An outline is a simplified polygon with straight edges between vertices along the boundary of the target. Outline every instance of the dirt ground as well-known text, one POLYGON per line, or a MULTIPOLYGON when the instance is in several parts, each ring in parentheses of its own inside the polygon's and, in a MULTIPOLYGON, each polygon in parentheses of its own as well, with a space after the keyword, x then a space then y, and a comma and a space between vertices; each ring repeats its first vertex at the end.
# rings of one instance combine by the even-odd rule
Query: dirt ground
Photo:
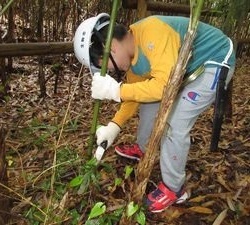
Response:
MULTIPOLYGON (((84 195, 79 196, 71 191, 69 196, 65 194, 68 183, 78 172, 77 166, 72 166, 66 163, 70 158, 76 161, 86 155, 88 141, 93 112, 93 101, 90 97, 90 84, 91 78, 87 73, 79 79, 79 67, 64 65, 62 74, 59 78, 57 93, 54 93, 55 76, 51 76, 47 83, 47 98, 39 98, 38 67, 36 60, 28 57, 23 58, 14 60, 14 71, 10 77, 10 95, 6 102, 1 103, 0 108, 1 115, 0 123, 6 130, 6 146, 9 195, 12 205, 9 212, 10 218, 9 224, 45 224, 41 222, 36 223, 30 221, 37 221, 32 216, 33 203, 42 210, 50 203, 51 187, 51 166, 65 163, 62 172, 57 166, 57 172, 60 176, 60 184, 56 184, 57 196, 56 201, 53 197, 53 209, 66 221, 60 224, 76 224, 67 220, 68 216, 64 211, 68 209, 77 208, 82 220, 86 219, 94 199, 102 200, 107 204, 110 211, 123 204, 127 195, 131 190, 133 178, 124 180, 124 187, 117 189, 109 189, 116 177, 123 177, 124 167, 129 165, 135 168, 137 164, 115 155, 112 146, 105 154, 104 161, 110 165, 116 172, 111 174, 101 173, 102 190, 96 196, 84 195), (87 202, 84 208, 79 209, 79 202, 83 201, 87 202), (58 205, 63 202, 63 211, 57 211, 58 205)), ((233 95, 232 102, 233 112, 231 120, 223 123, 218 152, 209 152, 213 112, 212 107, 200 116, 191 133, 192 144, 187 165, 187 178, 186 187, 191 193, 191 197, 185 204, 176 205, 161 213, 152 215, 147 213, 147 224, 192 225, 246 225, 250 224, 250 104, 250 60, 248 56, 238 60, 236 71, 233 82, 233 95)), ((136 114, 124 128, 114 144, 135 142, 136 129, 138 118, 136 114)), ((101 105, 100 114, 100 123, 105 124, 110 120, 117 109, 118 104, 103 101, 101 105)), ((157 160, 147 188, 147 192, 151 190, 160 178, 159 165, 157 160)), ((47 65, 44 71, 47 78, 52 74, 51 65, 47 65)), ((56 175, 55 180, 59 179, 56 175)))

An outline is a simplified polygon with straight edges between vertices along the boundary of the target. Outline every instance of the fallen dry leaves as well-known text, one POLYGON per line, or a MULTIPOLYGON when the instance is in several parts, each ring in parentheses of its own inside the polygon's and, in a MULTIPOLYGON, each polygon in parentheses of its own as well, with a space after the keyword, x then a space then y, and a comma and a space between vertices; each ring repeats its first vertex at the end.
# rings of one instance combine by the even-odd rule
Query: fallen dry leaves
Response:
MULTIPOLYGON (((8 131, 6 142, 7 150, 9 185, 12 189, 25 197, 21 199, 12 192, 13 206, 11 211, 12 219, 17 224, 27 224, 21 213, 30 205, 26 201, 37 200, 45 207, 49 201, 45 189, 39 186, 45 179, 51 176, 51 170, 45 171, 52 165, 54 153, 54 145, 58 137, 58 132, 65 114, 70 96, 74 87, 78 86, 72 102, 58 149, 70 146, 65 161, 74 156, 83 157, 86 150, 92 118, 93 102, 90 97, 90 76, 86 73, 79 84, 77 81, 78 71, 67 65, 63 65, 63 74, 60 78, 57 93, 53 94, 54 82, 53 77, 47 82, 47 98, 39 99, 39 87, 37 83, 37 65, 35 61, 25 57, 15 61, 14 68, 22 68, 21 72, 10 74, 11 95, 7 103, 0 105, 1 118, 0 122, 8 131)), ((210 109, 200 116, 192 131, 192 141, 187 168, 187 188, 191 193, 191 198, 185 204, 176 205, 161 213, 152 215, 148 214, 147 219, 147 224, 198 225, 205 225, 209 224, 218 225, 245 225, 250 224, 250 128, 250 61, 248 57, 238 61, 234 82, 233 97, 233 114, 231 123, 223 123, 219 151, 215 152, 209 152, 213 109, 210 109)), ((110 174, 100 171, 101 177, 102 191, 96 194, 98 198, 107 203, 110 212, 125 204, 126 197, 132 190, 133 177, 124 181, 123 185, 119 187, 114 187, 113 182, 116 177, 123 177, 125 165, 136 167, 136 163, 118 157, 111 148, 105 155, 104 161, 109 164, 115 169, 116 173, 110 174)), ((61 198, 52 205, 59 213, 66 208, 76 208, 82 199, 65 191, 61 198)), ((135 140, 137 121, 136 115, 124 128, 115 143, 131 142, 135 140)), ((105 124, 110 120, 117 109, 118 105, 110 102, 103 102, 100 111, 100 123, 105 124)), ((60 180, 67 186, 69 180, 76 175, 76 168, 67 165, 67 169, 60 180)), ((151 176, 147 191, 150 191, 160 178, 158 162, 156 162, 154 172, 151 176)), ((82 219, 86 218, 91 206, 86 206, 82 211, 82 219)), ((46 75, 52 72, 47 65, 46 75)))

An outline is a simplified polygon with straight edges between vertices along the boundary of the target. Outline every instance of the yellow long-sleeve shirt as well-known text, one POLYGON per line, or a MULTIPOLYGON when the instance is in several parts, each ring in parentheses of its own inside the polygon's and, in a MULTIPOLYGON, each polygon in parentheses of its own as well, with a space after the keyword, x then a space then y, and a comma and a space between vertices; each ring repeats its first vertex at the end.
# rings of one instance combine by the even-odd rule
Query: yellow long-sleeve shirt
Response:
POLYGON ((171 70, 177 61, 178 53, 181 44, 180 35, 167 24, 155 17, 149 17, 130 26, 130 30, 134 36, 135 46, 135 53, 134 58, 132 61, 131 67, 126 74, 126 83, 122 84, 120 92, 122 101, 120 109, 117 112, 112 120, 120 126, 121 126, 130 118, 131 118, 136 111, 140 103, 159 101, 161 100, 164 87, 168 81, 171 70))
MULTIPOLYGON (((161 100, 164 87, 168 81, 170 73, 177 61, 178 53, 188 28, 189 19, 184 17, 164 16, 150 16, 130 26, 130 30, 134 36, 135 46, 135 54, 130 67, 126 75, 127 83, 122 84, 120 91, 122 101, 120 109, 115 115, 112 121, 121 126, 136 112, 140 103, 152 102, 161 100)), ((228 65, 235 65, 235 54, 227 55, 231 50, 230 42, 227 36, 220 30, 205 23, 199 22, 195 39, 193 43, 192 56, 187 65, 187 73, 189 74, 193 72, 202 65, 208 66, 215 66, 214 62, 222 63, 227 58, 228 65)))

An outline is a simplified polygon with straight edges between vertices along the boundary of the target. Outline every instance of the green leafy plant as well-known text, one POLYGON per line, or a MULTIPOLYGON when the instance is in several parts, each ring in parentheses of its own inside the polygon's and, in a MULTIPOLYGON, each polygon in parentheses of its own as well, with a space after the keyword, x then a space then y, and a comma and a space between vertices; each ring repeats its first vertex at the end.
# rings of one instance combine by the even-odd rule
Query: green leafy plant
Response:
POLYGON ((125 177, 123 178, 127 179, 128 179, 128 178, 131 174, 133 172, 134 168, 128 165, 126 165, 124 170, 125 174, 125 177))
POLYGON ((81 215, 76 211, 78 210, 74 209, 70 211, 71 219, 72 217, 71 221, 71 225, 75 225, 79 224, 80 217, 81 215))
POLYGON ((93 208, 92 208, 90 213, 88 217, 88 220, 95 218, 105 213, 106 211, 106 206, 103 202, 99 202, 95 204, 93 208))
POLYGON ((97 202, 93 207, 91 210, 87 220, 85 223, 85 225, 112 225, 119 221, 119 219, 121 216, 124 209, 122 208, 118 209, 113 212, 109 213, 107 213, 107 208, 104 202, 97 202))
POLYGON ((133 217, 137 223, 141 225, 145 225, 146 223, 146 217, 144 211, 143 213, 143 208, 139 207, 139 205, 135 204, 133 201, 131 202, 127 205, 126 214, 128 218, 131 217, 133 217))
POLYGON ((66 130, 75 131, 77 130, 80 123, 79 118, 80 117, 77 117, 69 121, 68 126, 66 129, 66 130))
POLYGON ((99 185, 98 182, 100 178, 100 174, 98 173, 97 168, 98 163, 96 159, 94 158, 92 158, 84 163, 83 167, 81 169, 81 174, 74 178, 70 181, 69 186, 74 188, 79 187, 78 192, 76 193, 81 194, 85 193, 92 184, 99 189, 99 185))

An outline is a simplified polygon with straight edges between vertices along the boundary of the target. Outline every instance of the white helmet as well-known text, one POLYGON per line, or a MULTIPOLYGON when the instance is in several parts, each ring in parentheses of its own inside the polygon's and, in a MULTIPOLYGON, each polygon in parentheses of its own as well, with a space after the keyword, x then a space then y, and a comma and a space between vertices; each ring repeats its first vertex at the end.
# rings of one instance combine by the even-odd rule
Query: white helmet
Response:
POLYGON ((79 62, 88 67, 92 75, 93 75, 94 72, 99 71, 101 70, 97 68, 96 68, 90 60, 90 56, 89 51, 91 44, 91 37, 93 33, 94 28, 98 31, 105 26, 110 23, 110 17, 109 15, 105 13, 101 13, 94 17, 89 18, 85 20, 80 24, 75 33, 74 40, 73 39, 74 51, 75 55, 79 62))

